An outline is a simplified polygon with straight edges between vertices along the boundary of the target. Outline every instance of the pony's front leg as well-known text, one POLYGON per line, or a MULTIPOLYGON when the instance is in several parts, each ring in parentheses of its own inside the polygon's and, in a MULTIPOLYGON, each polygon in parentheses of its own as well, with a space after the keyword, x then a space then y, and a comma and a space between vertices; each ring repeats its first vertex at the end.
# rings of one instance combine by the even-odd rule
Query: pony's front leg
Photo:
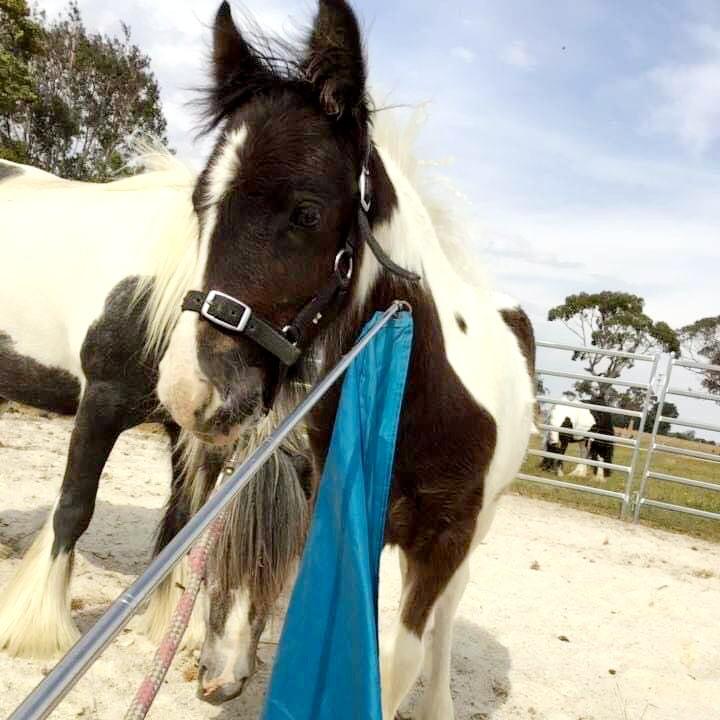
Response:
MULTIPOLYGON (((180 441, 179 428, 173 424, 166 424, 171 446, 172 480, 170 496, 158 530, 154 551, 155 556, 160 553, 204 503, 212 491, 223 464, 220 453, 212 453, 195 440, 190 440, 191 445, 182 445, 180 441)), ((160 642, 166 633, 173 613, 188 581, 187 556, 173 567, 172 573, 165 578, 151 596, 145 612, 139 620, 138 629, 155 642, 160 642)), ((205 629, 200 603, 197 603, 182 641, 182 649, 192 650, 200 646, 205 638, 205 629)))
POLYGON ((449 664, 452 622, 460 598, 467 582, 467 571, 462 563, 444 553, 438 548, 435 556, 422 562, 401 554, 401 567, 403 571, 403 589, 398 620, 390 633, 381 638, 381 681, 383 712, 383 720, 394 720, 403 701, 414 685, 423 666, 429 618, 436 604, 438 612, 432 644, 433 651, 430 687, 433 691, 423 702, 423 720, 450 720, 454 717, 449 685, 449 664))
POLYGON ((454 716, 454 708, 450 688, 451 661, 453 628, 456 613, 469 579, 469 568, 467 560, 461 565, 436 603, 433 631, 428 643, 426 665, 426 686, 418 708, 414 715, 417 720, 451 720, 454 716))
POLYGON ((70 609, 70 581, 74 548, 78 539, 85 531, 93 514, 100 475, 115 442, 123 428, 118 420, 116 398, 108 397, 106 386, 88 386, 79 409, 71 439, 68 459, 60 495, 47 522, 26 554, 10 584, 0 593, 0 648, 15 656, 47 658, 68 650, 80 636, 72 619, 70 609))
MULTIPOLYGON (((581 463, 576 463, 575 467, 569 475, 573 477, 585 478, 587 475, 588 465, 581 463)), ((586 440, 584 444, 584 450, 581 454, 581 457, 585 459, 591 459, 592 449, 592 444, 590 440, 586 440)))
POLYGON ((392 628, 380 636, 380 666, 383 720, 394 720, 405 697, 412 688, 421 670, 424 657, 422 638, 425 629, 419 634, 409 629, 403 619, 412 593, 409 584, 408 561, 402 550, 399 550, 402 575, 402 595, 398 616, 392 628))

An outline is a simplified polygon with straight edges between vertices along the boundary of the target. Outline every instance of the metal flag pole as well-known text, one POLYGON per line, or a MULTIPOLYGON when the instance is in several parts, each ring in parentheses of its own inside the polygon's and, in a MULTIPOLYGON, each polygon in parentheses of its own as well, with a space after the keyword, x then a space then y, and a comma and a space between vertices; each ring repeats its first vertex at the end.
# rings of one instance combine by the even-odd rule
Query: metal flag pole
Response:
POLYGON ((286 419, 282 421, 276 430, 218 489, 203 507, 158 555, 133 585, 118 598, 91 629, 80 639, 47 676, 17 708, 7 720, 41 720, 47 718, 98 657, 126 625, 142 603, 171 571, 174 566, 188 551, 192 545, 247 484, 296 426, 313 408, 344 373, 355 359, 373 339, 400 311, 410 309, 406 302, 395 301, 383 314, 376 324, 356 344, 327 376, 311 389, 308 395, 286 419))

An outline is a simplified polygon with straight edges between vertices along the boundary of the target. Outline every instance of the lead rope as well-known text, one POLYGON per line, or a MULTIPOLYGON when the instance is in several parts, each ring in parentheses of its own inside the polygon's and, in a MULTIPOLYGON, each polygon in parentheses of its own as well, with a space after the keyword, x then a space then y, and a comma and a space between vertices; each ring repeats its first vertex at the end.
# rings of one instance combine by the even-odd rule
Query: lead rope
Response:
MULTIPOLYGON (((152 705, 172 664, 190 620, 205 575, 208 558, 223 533, 228 511, 222 511, 205 532, 191 551, 188 558, 189 578, 184 591, 174 611, 167 631, 155 654, 150 670, 141 683, 132 702, 125 715, 123 720, 144 720, 152 705)), ((233 472, 236 464, 238 451, 236 451, 229 465, 225 467, 218 480, 218 484, 233 472)))

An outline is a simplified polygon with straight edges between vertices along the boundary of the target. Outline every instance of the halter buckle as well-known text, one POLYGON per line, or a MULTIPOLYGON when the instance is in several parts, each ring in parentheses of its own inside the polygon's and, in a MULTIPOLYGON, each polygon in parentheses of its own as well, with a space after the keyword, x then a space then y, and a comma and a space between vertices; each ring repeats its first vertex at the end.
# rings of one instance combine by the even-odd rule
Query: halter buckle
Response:
POLYGON ((246 328, 251 317, 252 313, 251 307, 231 296, 216 290, 213 290, 208 293, 207 297, 200 310, 200 315, 212 323, 218 326, 234 332, 242 333, 246 328), (239 311, 239 318, 237 322, 229 322, 220 318, 212 313, 212 305, 219 298, 226 300, 232 305, 237 307, 239 311))
POLYGON ((362 169, 359 181, 360 203, 365 213, 369 213, 371 206, 371 199, 369 191, 369 186, 370 172, 368 167, 366 164, 362 169))
POLYGON ((297 329, 292 325, 287 325, 282 328, 282 333, 287 339, 293 347, 297 347, 300 339, 299 333, 297 329))

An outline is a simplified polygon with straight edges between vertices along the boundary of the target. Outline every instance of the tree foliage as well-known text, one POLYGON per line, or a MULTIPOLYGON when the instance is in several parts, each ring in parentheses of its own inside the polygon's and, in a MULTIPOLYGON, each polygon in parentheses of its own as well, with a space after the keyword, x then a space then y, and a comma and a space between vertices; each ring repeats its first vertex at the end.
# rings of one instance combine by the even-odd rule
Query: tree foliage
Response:
MULTIPOLYGON (((683 327, 678 331, 684 355, 696 362, 706 362, 716 365, 720 365, 720 316, 702 318, 691 325, 683 327)), ((703 376, 702 385, 709 393, 718 395, 720 400, 720 372, 708 370, 697 370, 703 376)))
POLYGON ((40 27, 30 16, 30 11, 25 0, 0 0, 0 115, 14 114, 22 103, 32 103, 35 99, 35 90, 30 71, 30 59, 39 51, 42 34, 40 27))
MULTIPOLYGON (((620 292, 604 291, 599 293, 584 293, 568 296, 564 303, 550 310, 547 318, 551 321, 561 321, 575 334, 584 346, 601 348, 641 354, 657 349, 667 352, 678 352, 680 348, 677 335, 667 323, 654 321, 644 313, 644 299, 636 295, 620 292)), ((590 352, 575 352, 572 359, 585 363, 585 369, 591 376, 615 379, 620 378, 622 373, 634 365, 632 358, 610 357, 590 352)), ((582 381, 576 385, 579 392, 601 402, 610 403, 613 391, 610 385, 589 381, 582 381)))
MULTIPOLYGON (((648 412, 644 430, 648 433, 652 432, 654 424, 659 407, 659 403, 655 402, 648 412)), ((662 416, 670 418, 679 418, 679 413, 677 406, 671 402, 663 402, 662 416)), ((671 423, 663 420, 658 424, 658 433, 661 435, 668 435, 671 428, 671 423)))
POLYGON ((29 19, 22 9, 26 0, 0 0, 4 4, 16 6, 16 15, 40 29, 31 43, 18 31, 0 35, 1 51, 19 59, 26 69, 9 70, 21 85, 22 90, 13 90, 13 101, 0 111, 0 156, 34 165, 65 177, 95 181, 105 180, 123 171, 132 154, 132 141, 136 135, 151 135, 165 142, 166 123, 161 108, 158 84, 151 70, 149 57, 131 42, 130 28, 123 24, 119 38, 90 32, 85 28, 77 3, 73 0, 58 19, 49 22, 42 12, 29 19))

